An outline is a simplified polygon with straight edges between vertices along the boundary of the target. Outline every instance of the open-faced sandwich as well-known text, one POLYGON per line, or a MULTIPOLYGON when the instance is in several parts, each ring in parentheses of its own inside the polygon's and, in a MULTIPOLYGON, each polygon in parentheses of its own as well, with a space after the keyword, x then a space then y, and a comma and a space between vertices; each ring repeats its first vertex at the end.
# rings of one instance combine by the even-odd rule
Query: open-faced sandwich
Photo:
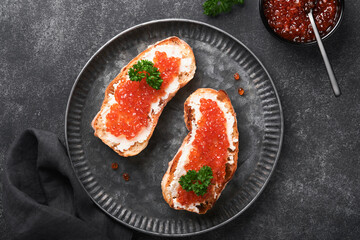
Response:
POLYGON ((236 115, 229 98, 226 92, 203 88, 196 91, 187 98, 184 105, 184 117, 186 126, 190 132, 185 138, 178 152, 170 163, 167 171, 164 176, 161 184, 163 196, 166 202, 173 208, 179 210, 185 210, 201 214, 206 213, 214 204, 219 197, 221 193, 234 174, 237 167, 238 151, 238 133, 236 115))
POLYGON ((94 135, 98 137, 107 145, 120 155, 125 157, 136 155, 142 151, 147 145, 157 123, 160 115, 163 109, 181 87, 185 85, 193 78, 196 68, 194 55, 192 50, 189 45, 182 40, 176 37, 171 37, 156 43, 149 47, 128 63, 108 86, 105 92, 105 98, 100 110, 92 122, 92 126, 95 131, 94 135))

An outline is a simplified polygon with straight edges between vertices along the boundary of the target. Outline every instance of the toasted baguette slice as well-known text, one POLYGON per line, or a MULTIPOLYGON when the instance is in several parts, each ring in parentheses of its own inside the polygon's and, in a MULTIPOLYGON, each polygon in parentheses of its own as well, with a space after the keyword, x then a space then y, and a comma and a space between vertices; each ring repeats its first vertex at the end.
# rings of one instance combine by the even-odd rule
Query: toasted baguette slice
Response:
POLYGON ((177 37, 169 37, 150 46, 136 57, 127 65, 123 68, 118 76, 110 83, 105 92, 105 97, 101 109, 92 121, 92 126, 95 131, 94 135, 98 137, 107 145, 120 155, 125 157, 137 155, 146 147, 160 116, 163 109, 166 105, 173 97, 181 87, 185 86, 194 76, 196 67, 194 55, 192 50, 189 45, 177 37), (177 57, 181 58, 180 70, 179 74, 170 85, 166 88, 166 95, 161 98, 157 103, 151 105, 151 109, 149 113, 150 120, 148 126, 143 129, 137 136, 129 140, 124 136, 117 137, 106 131, 106 115, 109 113, 111 105, 116 103, 114 95, 115 90, 118 86, 120 81, 125 78, 128 81, 130 81, 128 74, 129 69, 138 61, 144 59, 152 61, 156 51, 162 52, 166 52, 168 57, 177 57))
POLYGON ((190 132, 185 138, 180 148, 174 158, 169 164, 168 169, 163 178, 161 184, 163 196, 166 202, 173 208, 179 210, 185 210, 201 214, 206 213, 214 204, 227 184, 235 173, 237 167, 238 151, 238 133, 236 115, 229 98, 224 90, 216 91, 217 90, 202 88, 204 89, 199 89, 189 96, 184 105, 184 118, 187 128, 190 132), (177 201, 179 187, 181 188, 179 181, 180 177, 186 174, 184 167, 189 161, 189 156, 192 145, 196 135, 197 123, 202 117, 200 110, 200 99, 204 99, 202 98, 214 100, 223 112, 226 120, 226 132, 230 146, 228 149, 228 157, 226 163, 226 171, 224 184, 220 184, 210 185, 208 190, 211 194, 201 202, 184 206, 177 201))

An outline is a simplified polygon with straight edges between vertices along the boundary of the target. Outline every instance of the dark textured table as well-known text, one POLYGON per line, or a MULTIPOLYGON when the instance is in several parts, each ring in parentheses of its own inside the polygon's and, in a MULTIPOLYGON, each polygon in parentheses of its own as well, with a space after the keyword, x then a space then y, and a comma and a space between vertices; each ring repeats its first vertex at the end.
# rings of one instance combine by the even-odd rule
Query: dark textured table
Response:
MULTIPOLYGON (((347 0, 344 21, 338 30, 325 44, 343 94, 340 98, 334 98, 321 57, 316 47, 302 48, 290 46, 275 39, 266 31, 259 17, 257 0, 247 0, 244 6, 235 8, 231 13, 214 18, 210 18, 202 14, 202 0, 150 1, 128 0, 97 3, 93 1, 64 1, 60 0, 35 2, 15 1, 0 1, 0 80, 1 94, 0 161, 1 175, 7 150, 11 142, 26 128, 33 127, 53 131, 64 140, 64 114, 69 93, 78 73, 95 51, 116 34, 139 23, 162 18, 183 18, 199 20, 216 26, 232 34, 249 47, 266 66, 276 85, 283 107, 285 122, 284 142, 281 156, 276 169, 268 185, 257 201, 243 214, 232 222, 214 231, 198 236, 199 239, 263 239, 267 238, 282 239, 360 239, 360 140, 360 35, 358 28, 360 21, 360 2, 356 0, 347 0)), ((0 197, 0 239, 9 239, 6 230, 6 224, 3 218, 0 197)), ((158 239, 135 231, 134 239, 158 239)))

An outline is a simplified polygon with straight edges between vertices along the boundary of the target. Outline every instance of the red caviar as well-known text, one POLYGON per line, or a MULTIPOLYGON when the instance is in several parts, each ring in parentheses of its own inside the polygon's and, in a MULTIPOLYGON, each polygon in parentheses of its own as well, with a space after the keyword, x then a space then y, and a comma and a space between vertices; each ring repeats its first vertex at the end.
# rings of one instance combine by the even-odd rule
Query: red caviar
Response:
POLYGON ((211 194, 210 188, 214 188, 214 184, 216 183, 220 185, 224 183, 225 179, 225 167, 228 155, 229 143, 226 130, 226 120, 223 112, 215 101, 208 99, 200 99, 200 111, 202 115, 201 119, 197 121, 198 129, 197 127, 195 138, 192 144, 192 148, 190 152, 189 161, 185 166, 185 171, 194 170, 198 171, 201 167, 206 165, 212 167, 213 175, 212 184, 208 188, 208 192, 202 196, 198 196, 192 191, 187 192, 180 187, 179 188, 177 201, 183 205, 188 205, 195 202, 200 202, 207 198, 211 194))
POLYGON ((113 167, 111 168, 115 170, 118 169, 118 163, 112 163, 111 167, 113 167))
POLYGON ((239 73, 235 73, 234 76, 235 81, 236 80, 240 80, 240 76, 239 73))
POLYGON ((125 181, 129 181, 130 177, 128 173, 124 173, 123 176, 123 178, 125 181))
MULTIPOLYGON (((314 4, 313 0, 264 0, 264 13, 271 28, 280 36, 288 40, 296 42, 310 42, 315 40, 315 36, 309 19, 307 13, 308 6, 314 4)), ((320 34, 322 37, 332 30, 339 18, 340 7, 338 0, 319 0, 313 9, 313 13, 316 24, 320 34)))
POLYGON ((148 85, 145 78, 139 82, 122 79, 114 94, 117 104, 112 105, 109 112, 106 117, 106 130, 115 136, 125 135, 128 140, 133 138, 145 127, 149 124, 149 114, 151 110, 151 104, 157 102, 161 97, 165 95, 165 90, 179 73, 181 58, 167 57, 167 53, 156 51, 155 56, 153 60, 154 66, 158 68, 161 74, 160 75, 163 81, 161 88, 157 90, 148 85))

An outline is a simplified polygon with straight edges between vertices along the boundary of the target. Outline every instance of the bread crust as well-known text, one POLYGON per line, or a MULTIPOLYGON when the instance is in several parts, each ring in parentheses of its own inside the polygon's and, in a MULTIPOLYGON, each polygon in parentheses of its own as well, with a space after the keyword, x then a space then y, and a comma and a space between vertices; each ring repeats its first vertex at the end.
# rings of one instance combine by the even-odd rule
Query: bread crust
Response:
POLYGON ((145 50, 128 63, 108 86, 105 92, 105 97, 103 101, 102 106, 100 110, 94 118, 91 124, 94 130, 94 135, 99 138, 107 145, 120 155, 125 157, 132 156, 139 154, 142 150, 146 148, 156 126, 159 118, 164 108, 169 101, 174 97, 178 90, 187 84, 193 77, 195 73, 196 67, 195 58, 192 50, 190 46, 184 41, 177 37, 173 36, 158 42, 150 46, 145 50), (156 47, 162 45, 168 45, 172 46, 176 45, 180 47, 182 55, 182 59, 187 58, 191 59, 190 67, 189 71, 185 72, 180 72, 178 78, 179 84, 179 88, 169 94, 169 96, 165 99, 160 100, 159 104, 160 110, 156 113, 153 111, 151 111, 151 131, 149 135, 145 141, 141 142, 137 142, 129 148, 123 151, 115 149, 118 144, 112 142, 105 138, 106 134, 106 125, 103 123, 101 115, 102 111, 108 106, 110 106, 109 102, 109 98, 110 94, 114 94, 114 85, 118 83, 121 79, 125 78, 130 68, 138 61, 142 59, 145 55, 147 53, 156 47))
POLYGON ((180 148, 175 156, 172 161, 169 162, 169 166, 162 180, 161 184, 163 196, 166 202, 173 208, 177 210, 185 210, 197 213, 202 214, 206 213, 209 209, 211 209, 219 197, 221 193, 233 176, 237 168, 238 153, 239 149, 238 144, 238 133, 236 115, 232 105, 228 96, 226 92, 222 90, 217 91, 212 89, 206 88, 196 90, 192 95, 190 95, 184 104, 184 118, 186 126, 189 131, 188 135, 185 138, 180 148), (228 111, 234 119, 233 129, 231 138, 235 147, 235 150, 228 149, 228 153, 229 157, 226 166, 226 171, 224 184, 217 186, 214 185, 208 190, 214 192, 198 206, 197 205, 197 210, 188 208, 176 207, 174 203, 174 200, 169 189, 169 187, 174 178, 174 172, 176 171, 179 161, 181 155, 183 151, 185 145, 189 142, 191 135, 195 133, 196 129, 192 129, 193 124, 191 123, 194 121, 199 121, 195 118, 194 111, 190 104, 192 98, 206 95, 207 94, 215 94, 217 100, 224 103, 228 111), (232 161, 230 161, 231 157, 232 155, 232 161))

